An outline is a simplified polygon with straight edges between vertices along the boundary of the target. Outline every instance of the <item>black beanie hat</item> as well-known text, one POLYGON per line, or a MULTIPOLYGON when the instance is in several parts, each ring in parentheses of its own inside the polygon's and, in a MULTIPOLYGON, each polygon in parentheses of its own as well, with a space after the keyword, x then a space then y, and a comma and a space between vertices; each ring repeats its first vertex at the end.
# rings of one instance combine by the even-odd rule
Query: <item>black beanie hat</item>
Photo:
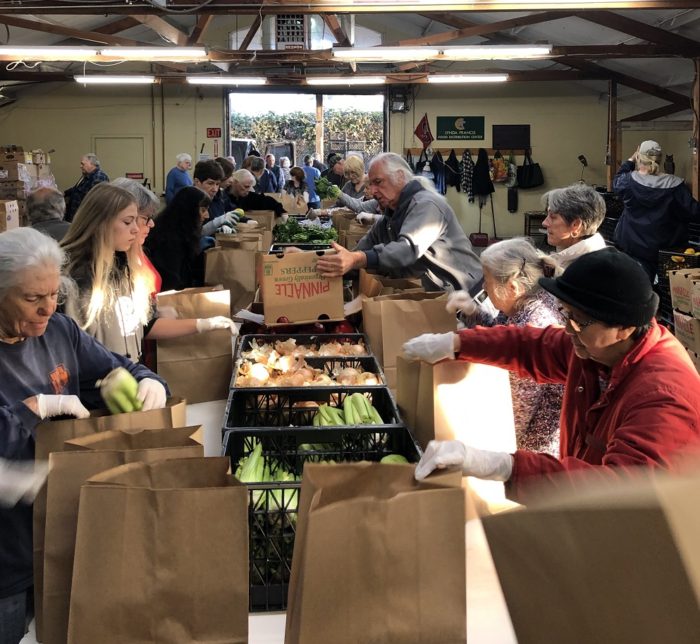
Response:
POLYGON ((638 327, 649 323, 656 313, 659 302, 658 295, 653 292, 648 276, 640 264, 627 255, 612 248, 606 248, 583 255, 577 259, 557 278, 539 278, 539 285, 560 300, 586 313, 596 320, 613 326, 638 327))

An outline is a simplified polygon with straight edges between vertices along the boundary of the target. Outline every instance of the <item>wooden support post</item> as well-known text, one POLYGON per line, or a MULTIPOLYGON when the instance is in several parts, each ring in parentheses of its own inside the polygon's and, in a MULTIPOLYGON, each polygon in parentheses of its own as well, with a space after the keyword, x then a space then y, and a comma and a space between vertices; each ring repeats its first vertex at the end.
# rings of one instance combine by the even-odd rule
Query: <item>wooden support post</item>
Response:
POLYGON ((315 129, 316 143, 315 149, 319 156, 322 163, 325 158, 323 143, 324 143, 324 129, 323 106, 323 96, 320 94, 316 94, 316 125, 315 129))
POLYGON ((698 159, 698 137, 700 129, 698 119, 698 111, 700 108, 700 58, 694 58, 695 70, 695 76, 693 88, 692 102, 693 106, 692 155, 691 180, 691 188, 693 197, 697 200, 700 193, 700 179, 698 159))
POLYGON ((612 187, 613 179, 619 165, 620 132, 617 120, 617 82, 612 79, 609 83, 607 143, 606 165, 607 167, 606 175, 607 185, 607 190, 612 192, 612 187))

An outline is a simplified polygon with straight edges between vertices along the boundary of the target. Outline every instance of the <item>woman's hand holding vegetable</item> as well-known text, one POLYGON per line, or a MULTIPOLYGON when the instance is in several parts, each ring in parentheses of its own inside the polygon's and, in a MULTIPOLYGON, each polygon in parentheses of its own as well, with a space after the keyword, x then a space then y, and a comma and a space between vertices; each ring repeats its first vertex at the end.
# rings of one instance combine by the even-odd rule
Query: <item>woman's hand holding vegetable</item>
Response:
POLYGON ((402 348, 406 357, 411 360, 421 360, 431 363, 435 363, 447 359, 454 359, 455 353, 459 351, 460 345, 460 336, 453 332, 447 333, 437 334, 429 333, 418 336, 404 343, 402 348))
POLYGON ((354 269, 366 267, 366 256, 364 252, 360 251, 350 251, 336 243, 332 241, 332 248, 337 252, 334 254, 325 254, 317 261, 317 269, 319 273, 325 277, 341 277, 346 273, 354 269))
POLYGON ((511 454, 478 449, 466 445, 459 440, 443 441, 433 441, 429 442, 427 447, 416 468, 415 473, 416 480, 421 480, 437 469, 442 469, 457 466, 461 467, 463 475, 489 480, 506 481, 511 477, 513 465, 513 458, 511 454))

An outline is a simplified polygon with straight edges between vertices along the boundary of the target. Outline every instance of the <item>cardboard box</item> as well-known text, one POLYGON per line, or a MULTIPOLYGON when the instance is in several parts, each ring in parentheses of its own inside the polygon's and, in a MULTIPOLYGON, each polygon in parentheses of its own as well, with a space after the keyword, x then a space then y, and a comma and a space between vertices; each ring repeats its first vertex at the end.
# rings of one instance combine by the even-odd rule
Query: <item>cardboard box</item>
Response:
POLYGON ((16 228, 20 225, 20 216, 17 201, 13 200, 0 200, 0 233, 11 229, 16 228))
POLYGON ((342 278, 325 278, 316 271, 316 262, 325 253, 335 251, 310 251, 296 253, 265 255, 261 257, 261 270, 260 285, 265 306, 265 325, 278 325, 278 319, 283 317, 287 320, 279 324, 315 322, 319 319, 338 320, 344 319, 342 278))
POLYGON ((0 146, 0 161, 12 161, 20 163, 28 164, 32 163, 32 154, 23 150, 22 146, 8 145, 10 146, 0 146))
POLYGON ((41 179, 53 177, 52 173, 51 166, 47 164, 39 164, 33 163, 33 164, 25 166, 29 174, 32 179, 41 179))
POLYGON ((693 280, 693 284, 691 292, 691 308, 693 316, 700 319, 700 280, 693 280))
POLYGON ((695 352, 688 349, 686 349, 687 352, 692 361, 695 366, 699 374, 700 372, 700 354, 696 353, 695 352))
POLYGON ((31 183, 27 181, 0 180, 0 199, 7 199, 11 200, 22 199, 26 199, 27 194, 31 191, 31 183))
POLYGON ((694 644, 700 632, 700 560, 697 545, 700 540, 700 526, 697 509, 700 504, 700 477, 697 473, 685 475, 643 474, 645 468, 633 468, 640 473, 627 480, 611 477, 606 487, 591 480, 580 481, 576 491, 539 501, 531 500, 526 508, 483 518, 483 526, 519 644, 659 644, 694 644))
POLYGON ((14 181, 31 182, 32 174, 33 167, 31 164, 27 164, 11 162, 6 162, 0 161, 0 180, 5 181, 14 181))
POLYGON ((672 304, 673 308, 685 313, 692 313, 691 296, 694 280, 700 280, 700 269, 696 268, 672 270, 668 273, 672 304))
POLYGON ((49 153, 40 149, 31 151, 32 161, 35 164, 45 164, 47 165, 51 163, 51 158, 49 153))
POLYGON ((674 311, 674 315, 675 335, 680 342, 688 349, 696 353, 700 353, 700 320, 678 311, 674 311))

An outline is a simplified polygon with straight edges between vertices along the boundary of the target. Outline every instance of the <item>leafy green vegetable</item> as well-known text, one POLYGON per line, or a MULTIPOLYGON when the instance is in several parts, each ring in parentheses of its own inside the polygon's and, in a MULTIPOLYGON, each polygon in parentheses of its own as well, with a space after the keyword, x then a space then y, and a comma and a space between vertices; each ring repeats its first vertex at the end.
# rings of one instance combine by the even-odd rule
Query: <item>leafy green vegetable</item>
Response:
POLYGON ((337 195, 334 196, 334 192, 333 188, 338 188, 331 182, 325 177, 321 177, 314 181, 316 189, 318 196, 322 199, 337 198, 337 195))
POLYGON ((315 225, 301 226, 296 219, 291 218, 285 223, 276 225, 273 230, 273 234, 274 240, 278 243, 310 243, 327 244, 338 239, 337 229, 333 228, 325 228, 315 225))

